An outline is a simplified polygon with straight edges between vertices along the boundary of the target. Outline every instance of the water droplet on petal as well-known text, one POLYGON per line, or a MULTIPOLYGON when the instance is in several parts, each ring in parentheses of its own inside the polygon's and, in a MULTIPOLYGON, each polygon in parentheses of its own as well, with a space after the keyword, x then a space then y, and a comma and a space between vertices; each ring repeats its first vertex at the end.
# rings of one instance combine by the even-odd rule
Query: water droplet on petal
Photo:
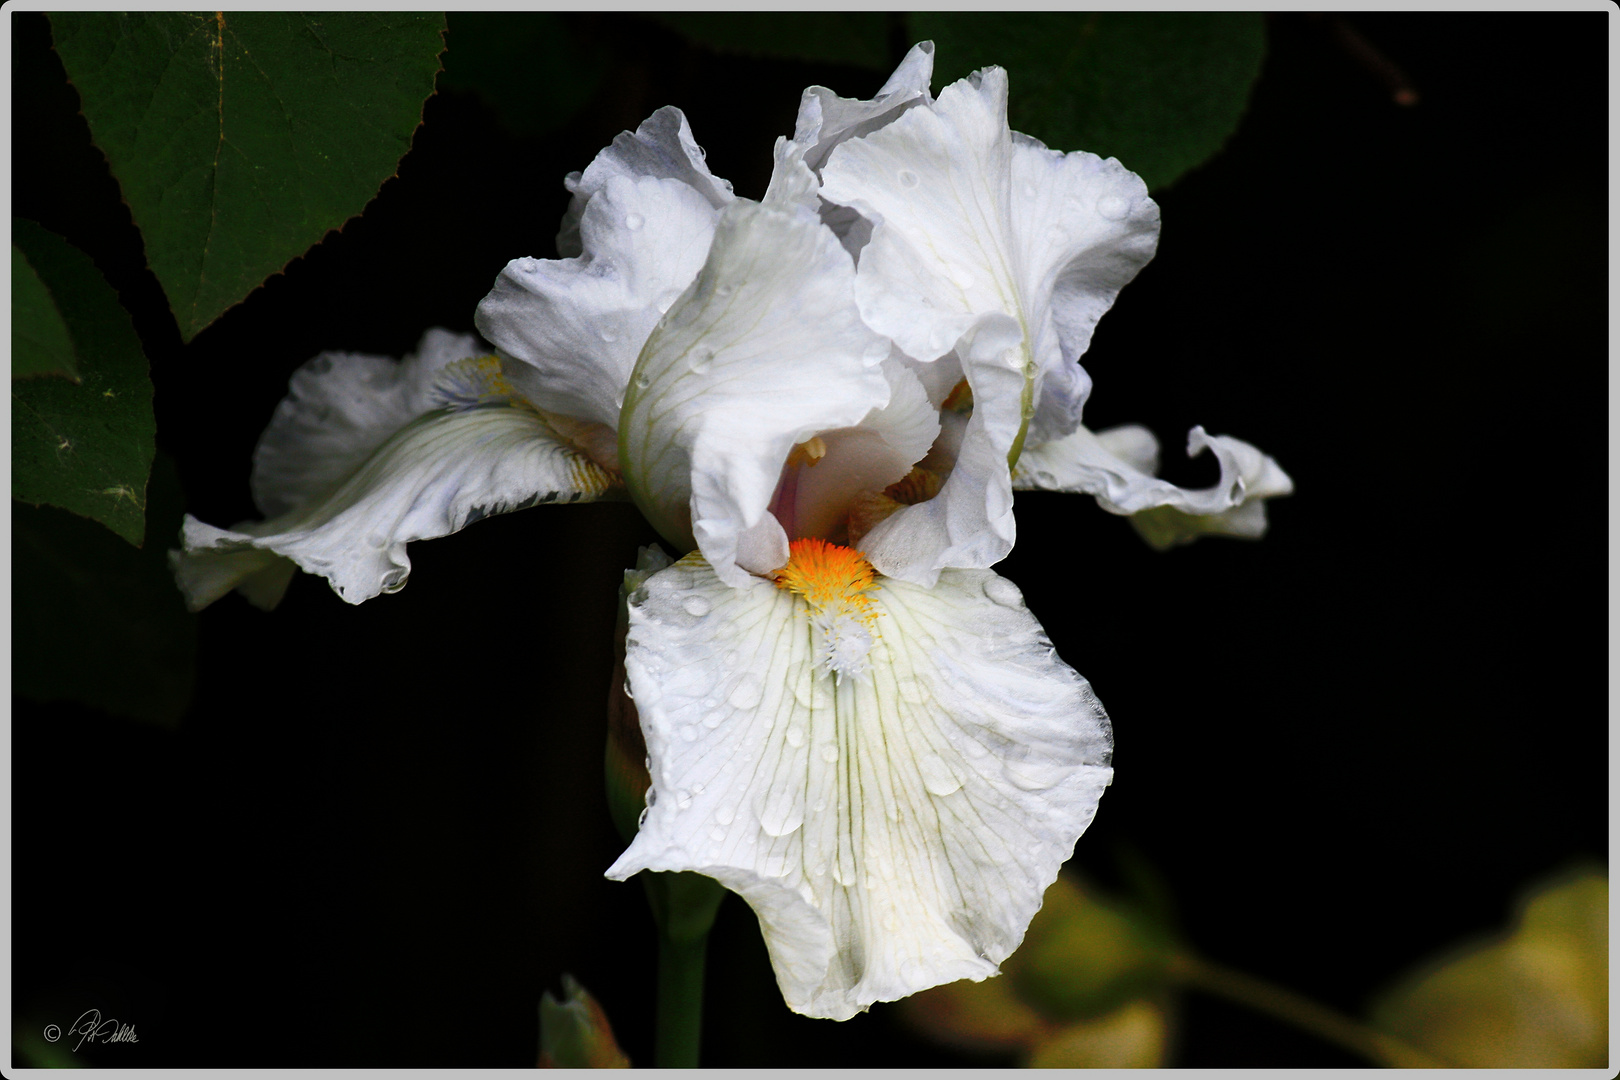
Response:
POLYGON ((388 538, 383 534, 379 532, 374 532, 367 538, 370 545, 377 548, 382 548, 387 546, 388 538))
POLYGON ((722 806, 716 810, 714 817, 716 822, 723 826, 731 824, 734 819, 734 812, 730 806, 722 806))
POLYGON ((831 763, 836 762, 839 756, 839 750, 837 746, 829 743, 822 747, 820 753, 821 758, 826 762, 831 763))
POLYGON ((1129 214, 1131 205, 1129 200, 1120 196, 1110 195, 1099 199, 1096 207, 1099 215, 1108 220, 1116 221, 1121 220, 1129 214))
POLYGON ((532 258, 525 258, 518 261, 518 267, 523 273, 532 274, 536 272, 538 268, 537 262, 532 258))
POLYGON ((901 676, 897 681, 897 691, 902 701, 912 705, 919 705, 927 700, 927 689, 919 678, 913 675, 901 676))
POLYGON ((996 604, 1007 607, 1021 607, 1023 602, 1022 594, 1016 585, 1007 579, 997 576, 993 576, 986 579, 983 585, 983 590, 986 597, 996 604))
POLYGON ((803 822, 803 806, 798 788, 790 784, 781 784, 769 794, 760 810, 759 816, 761 829, 768 835, 778 837, 787 835, 799 829, 803 822))
POLYGON ((734 292, 735 286, 730 283, 721 283, 715 287, 715 294, 719 297, 723 298, 728 297, 734 292))
POLYGON ((705 347, 700 347, 693 351, 692 357, 691 372, 701 374, 709 370, 712 364, 715 354, 712 349, 705 347))
POLYGON ((676 809, 683 810, 691 806, 692 796, 690 792, 684 789, 677 789, 675 797, 676 809))
POLYGON ((787 730, 785 736, 787 742, 791 747, 796 748, 802 747, 805 740, 805 736, 803 728, 797 725, 790 725, 787 730))
POLYGON ((751 672, 745 672, 738 677, 729 694, 727 700, 735 708, 741 710, 752 710, 758 706, 763 697, 764 691, 763 679, 751 672))
POLYGON ((700 733, 695 725, 687 724, 680 727, 680 735, 683 741, 689 743, 695 742, 699 737, 700 733))
POLYGON ((657 307, 660 314, 667 313, 674 303, 680 296, 680 290, 672 289, 663 293, 657 300, 657 307))
POLYGON ((927 754, 919 761, 918 765, 925 787, 936 796, 950 795, 960 789, 961 782, 943 759, 934 754, 927 754))
POLYGON ((902 169, 897 173, 897 178, 901 186, 905 188, 915 188, 919 183, 919 178, 916 173, 908 169, 902 169))
POLYGON ((1024 198, 1033 199, 1039 195, 1039 189, 1037 185, 1033 183, 1029 183, 1024 186, 1023 191, 1024 198))
POLYGON ((638 230, 643 226, 644 222, 643 216, 637 213, 631 213, 626 216, 624 223, 629 230, 638 230))
POLYGON ((735 667, 739 659, 738 651, 732 650, 725 653, 722 658, 722 663, 727 667, 735 667))
POLYGON ((718 828, 711 830, 710 836, 713 841, 718 842, 725 840, 726 835, 725 830, 718 828))
POLYGON ((618 340, 617 335, 612 329, 604 328, 599 331, 599 335, 604 342, 611 344, 618 340))
POLYGON ((682 606, 689 615, 696 617, 706 616, 712 609, 712 605, 704 596, 693 594, 685 598, 682 606))
POLYGON ((634 381, 637 388, 644 390, 650 386, 651 380, 650 376, 644 372, 637 374, 634 381))

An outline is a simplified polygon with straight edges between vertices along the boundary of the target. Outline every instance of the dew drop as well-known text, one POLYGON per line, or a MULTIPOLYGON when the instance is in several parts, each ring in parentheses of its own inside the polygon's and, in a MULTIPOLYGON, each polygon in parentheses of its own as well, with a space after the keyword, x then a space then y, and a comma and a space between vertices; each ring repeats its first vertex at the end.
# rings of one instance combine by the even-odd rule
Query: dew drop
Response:
POLYGON ((1022 605, 1023 600, 1021 592, 1016 585, 1007 579, 997 576, 991 576, 983 583, 983 590, 986 597, 996 604, 1007 607, 1018 607, 1022 605))
POLYGON ((538 268, 537 262, 532 258, 525 258, 518 261, 518 267, 523 273, 532 274, 536 272, 538 268))
POLYGON ((637 388, 644 390, 650 386, 651 380, 649 375, 644 372, 637 375, 634 381, 637 388))
POLYGON ((677 789, 675 796, 676 809, 683 810, 691 806, 692 800, 692 795, 688 790, 682 789, 677 789))
POLYGON ((776 837, 785 836, 799 829, 803 822, 803 804, 799 797, 799 792, 793 785, 785 784, 770 792, 759 812, 760 827, 768 835, 776 837))
POLYGON ((826 801, 823 799, 816 802, 813 807, 813 811, 818 814, 824 812, 826 808, 826 801))
POLYGON ((710 369, 715 355, 713 350, 706 347, 700 347, 694 351, 691 367, 691 371, 696 374, 702 374, 710 369))
POLYGON ((962 744, 962 748, 968 757, 977 758, 982 758, 989 754, 989 750, 976 739, 968 738, 962 744))
POLYGON ((716 828, 711 831, 710 835, 712 840, 718 842, 723 841, 727 835, 724 829, 716 828))
POLYGON ((638 829, 645 825, 649 813, 649 809, 643 809, 638 816, 638 829))
POLYGON ((680 735, 683 741, 689 743, 695 742, 699 737, 700 733, 695 725, 687 724, 680 727, 680 735))
POLYGON ((725 653, 722 658, 722 663, 727 667, 735 667, 739 659, 738 651, 732 650, 725 653))
POLYGON ((717 823, 723 826, 730 825, 734 820, 734 812, 730 806, 722 806, 714 813, 714 818, 717 823))
POLYGON ((657 300, 657 308, 661 314, 666 313, 678 298, 680 294, 679 290, 671 289, 663 293, 657 300))
POLYGON ((711 603, 701 595, 693 594, 685 598, 682 607, 689 615, 700 618, 707 615, 712 609, 711 603))
POLYGON ((617 335, 613 330, 605 328, 599 331, 599 335, 603 342, 611 344, 618 340, 617 335))
POLYGON ((795 749, 803 746, 805 740, 805 736, 803 728, 797 725, 790 725, 786 731, 785 738, 788 744, 795 749))
POLYGON ((631 685, 628 679, 626 679, 623 685, 623 692, 626 698, 634 700, 634 695, 632 691, 631 685))
POLYGON ((615 408, 622 410, 625 396, 623 393, 619 393, 615 399, 615 408))
POLYGON ((643 216, 637 213, 631 213, 626 216, 624 223, 629 230, 639 230, 645 223, 643 216))
POLYGON ((1099 199, 1096 208, 1098 213, 1107 220, 1117 221, 1126 217, 1130 210, 1130 201, 1123 197, 1110 195, 1099 199))
POLYGON ((829 743, 823 746, 820 751, 821 758, 826 762, 831 763, 836 762, 839 756, 839 748, 834 744, 829 743))
POLYGON ((758 706, 763 697, 764 691, 763 679, 751 672, 745 672, 738 677, 729 694, 727 700, 735 708, 741 710, 751 710, 758 706))
POLYGON ((934 754, 927 754, 918 763, 924 786, 933 794, 937 796, 949 795, 960 789, 961 782, 943 759, 934 754))
POLYGON ((370 545, 377 548, 382 548, 387 546, 388 540, 386 536, 378 532, 374 532, 367 538, 370 545))
POLYGON ((729 283, 723 283, 716 286, 715 291, 716 296, 723 298, 728 297, 735 291, 735 286, 729 283))
POLYGON ((905 188, 915 188, 919 183, 919 178, 916 173, 908 169, 902 169, 897 173, 897 178, 901 186, 905 188))

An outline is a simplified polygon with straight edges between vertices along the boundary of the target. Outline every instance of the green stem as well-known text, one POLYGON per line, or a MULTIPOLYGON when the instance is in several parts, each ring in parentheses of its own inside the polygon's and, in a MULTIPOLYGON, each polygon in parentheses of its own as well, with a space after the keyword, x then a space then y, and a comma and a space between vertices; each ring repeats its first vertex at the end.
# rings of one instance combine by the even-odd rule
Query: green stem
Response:
POLYGON ((655 1062, 660 1068, 693 1068, 698 1066, 702 1011, 702 1000, 707 932, 693 939, 675 941, 660 933, 655 1041, 655 1062))
POLYGON ((1183 954, 1174 959, 1171 973, 1188 985, 1286 1021, 1381 1065, 1399 1068, 1450 1068, 1447 1064, 1407 1044, 1350 1019, 1286 989, 1238 971, 1222 967, 1203 959, 1183 954))

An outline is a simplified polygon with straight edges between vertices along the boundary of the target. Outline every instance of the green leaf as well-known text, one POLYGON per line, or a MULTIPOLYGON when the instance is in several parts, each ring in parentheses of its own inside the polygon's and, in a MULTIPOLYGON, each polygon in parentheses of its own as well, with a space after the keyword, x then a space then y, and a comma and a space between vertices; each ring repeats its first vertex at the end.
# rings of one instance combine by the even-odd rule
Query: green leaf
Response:
POLYGON ((562 974, 564 997, 560 1001, 547 990, 542 996, 540 1007, 540 1066, 544 1068, 629 1068, 630 1061, 617 1044, 609 1020, 599 1003, 569 973, 562 974))
POLYGON ((1239 124, 1264 54, 1264 22, 1258 13, 916 13, 908 17, 912 40, 934 39, 937 47, 936 89, 987 65, 1000 65, 1010 72, 1010 125, 1063 151, 1084 150, 1117 159, 1144 178, 1150 189, 1163 188, 1216 153, 1239 124))
POLYGON ((563 125, 590 101, 602 83, 608 59, 608 50, 573 33, 567 20, 553 12, 496 13, 480 12, 451 12, 444 74, 440 77, 440 89, 469 92, 480 96, 510 131, 525 138, 546 134, 563 125))
POLYGON ((1603 1068, 1609 1060, 1608 937, 1609 892, 1606 871, 1593 867, 1575 869, 1535 886, 1521 902, 1516 922, 1507 932, 1468 945, 1411 973, 1373 1003, 1373 1024, 1455 1067, 1511 1069, 1603 1068))
POLYGON ((13 219, 13 238, 56 303, 79 363, 80 381, 76 384, 57 379, 32 379, 13 382, 12 421, 12 485, 14 498, 35 505, 48 503, 99 521, 133 544, 140 545, 143 530, 147 480, 155 450, 152 393, 147 361, 127 312, 88 256, 35 223, 13 219))
POLYGON ((61 375, 78 382, 77 362, 67 328, 50 292, 30 265, 24 253, 13 243, 12 252, 11 337, 13 378, 41 375, 61 375))
POLYGON ((71 700, 157 724, 174 725, 189 704, 194 680, 197 643, 196 620, 186 610, 167 564, 165 549, 179 533, 184 499, 172 461, 160 457, 152 475, 148 543, 138 551, 88 521, 49 507, 12 506, 13 684, 15 692, 39 701, 71 700))
POLYGON ((882 12, 836 11, 776 13, 758 12, 693 12, 657 14, 651 17, 694 42, 723 53, 846 65, 884 70, 891 66, 887 45, 887 16, 882 12))
POLYGON ((127 14, 77 11, 52 15, 56 48, 82 100, 82 110, 143 235, 149 264, 165 290, 184 339, 188 340, 271 275, 363 209, 408 149, 439 67, 444 19, 439 13, 317 13, 247 12, 127 14))

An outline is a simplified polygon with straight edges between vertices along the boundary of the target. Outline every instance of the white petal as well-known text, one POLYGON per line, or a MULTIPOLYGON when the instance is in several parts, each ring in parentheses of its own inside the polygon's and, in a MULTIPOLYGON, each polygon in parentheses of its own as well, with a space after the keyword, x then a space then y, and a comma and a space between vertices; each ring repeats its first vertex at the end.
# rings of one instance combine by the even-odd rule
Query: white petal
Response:
POLYGON ((1086 153, 1060 154, 1009 130, 1006 123, 1006 74, 993 67, 947 88, 932 106, 913 109, 880 130, 840 145, 824 169, 823 198, 850 206, 874 223, 873 239, 861 252, 859 292, 863 313, 876 329, 893 337, 906 352, 923 360, 941 356, 986 312, 999 312, 1016 320, 1024 332, 1025 357, 1032 365, 1033 428, 1039 441, 1067 433, 1075 427, 1090 382, 1078 364, 1096 322, 1123 286, 1154 254, 1159 214, 1142 181, 1117 162, 1086 153))
POLYGON ((1106 511, 1129 515, 1151 545, 1162 548, 1189 541, 1206 532, 1258 538, 1266 530, 1264 500, 1293 492, 1292 481, 1273 459, 1248 443, 1227 436, 1208 436, 1200 426, 1189 432, 1188 454, 1193 457, 1207 448, 1215 453, 1221 469, 1220 480, 1210 488, 1190 491, 1150 475, 1157 461, 1157 444, 1146 430, 1135 426, 1095 433, 1082 426, 1067 437, 1026 449, 1014 474, 1014 485, 1022 489, 1070 491, 1093 495, 1106 511))
MULTIPOLYGON (((835 537, 857 495, 879 491, 904 478, 913 466, 927 455, 940 430, 938 415, 919 380, 898 359, 885 360, 882 369, 891 389, 888 404, 872 411, 856 426, 819 433, 826 453, 816 464, 791 467, 793 491, 790 507, 783 509, 784 493, 780 487, 772 504, 778 515, 790 513, 792 536, 835 537)), ((780 568, 782 560, 766 569, 780 568)))
POLYGON ((731 182, 716 177, 706 168, 704 151, 696 143, 684 114, 677 108, 668 105, 655 112, 633 132, 623 132, 581 173, 569 174, 565 183, 573 197, 562 221, 556 243, 560 255, 567 259, 583 252, 580 225, 586 204, 615 177, 634 179, 644 177, 675 180, 694 191, 717 212, 734 199, 731 182))
POLYGON ((889 387, 880 367, 890 344, 863 325, 853 299, 854 267, 831 233, 806 214, 739 201, 722 214, 707 263, 694 284, 648 338, 626 398, 620 430, 620 454, 629 491, 649 520, 671 543, 686 550, 699 546, 725 579, 741 585, 749 576, 736 565, 736 540, 764 518, 791 447, 825 430, 852 426, 889 400, 889 387))
POLYGON ((586 253, 576 258, 557 260, 517 259, 508 264, 478 308, 475 322, 482 333, 509 355, 532 365, 539 378, 524 389, 537 406, 551 412, 617 428, 620 407, 635 360, 653 326, 694 278, 707 255, 718 214, 704 196, 680 180, 610 174, 587 203, 580 226, 586 253))
POLYGON ((1003 314, 985 315, 954 349, 973 393, 974 407, 956 446, 951 471, 938 495, 926 502, 909 506, 878 524, 858 544, 880 573, 926 586, 933 583, 943 568, 988 568, 1008 554, 1016 538, 1009 458, 1022 429, 1027 382, 1019 344, 1023 335, 1015 322, 1003 314))
POLYGON ((290 377, 288 395, 279 403, 254 452, 251 486, 255 502, 266 516, 275 517, 294 509, 338 483, 362 464, 385 440, 416 417, 439 404, 432 396, 434 383, 442 369, 452 362, 489 353, 476 337, 433 328, 425 333, 416 353, 399 361, 383 356, 328 352, 309 360, 290 377))
POLYGON ((806 148, 805 163, 812 169, 822 168, 834 147, 847 139, 869 133, 887 124, 913 105, 926 102, 933 69, 934 47, 932 42, 922 42, 912 47, 896 70, 871 100, 842 98, 825 87, 813 86, 803 92, 793 140, 806 148))
POLYGON ((1086 681, 1056 657, 1014 585, 988 571, 949 571, 932 590, 882 579, 872 599, 880 611, 869 676, 836 680, 817 664, 806 602, 762 579, 729 589, 698 556, 689 556, 633 592, 626 666, 650 754, 653 785, 641 830, 607 876, 622 879, 642 870, 703 872, 742 895, 757 913, 784 998, 796 1012, 837 1019, 943 982, 988 976, 1017 947, 1046 889, 1091 819, 1112 772, 1109 722, 1086 681))
POLYGON ((256 588, 253 580, 270 566, 263 553, 286 556, 307 572, 325 576, 341 597, 353 604, 403 587, 411 565, 405 547, 411 541, 447 535, 484 516, 545 502, 594 500, 615 489, 618 480, 561 439, 531 408, 500 405, 461 409, 449 407, 426 414, 393 435, 346 480, 297 510, 267 521, 246 523, 224 531, 187 516, 181 533, 185 551, 171 560, 189 605, 198 610, 232 587, 256 588))

